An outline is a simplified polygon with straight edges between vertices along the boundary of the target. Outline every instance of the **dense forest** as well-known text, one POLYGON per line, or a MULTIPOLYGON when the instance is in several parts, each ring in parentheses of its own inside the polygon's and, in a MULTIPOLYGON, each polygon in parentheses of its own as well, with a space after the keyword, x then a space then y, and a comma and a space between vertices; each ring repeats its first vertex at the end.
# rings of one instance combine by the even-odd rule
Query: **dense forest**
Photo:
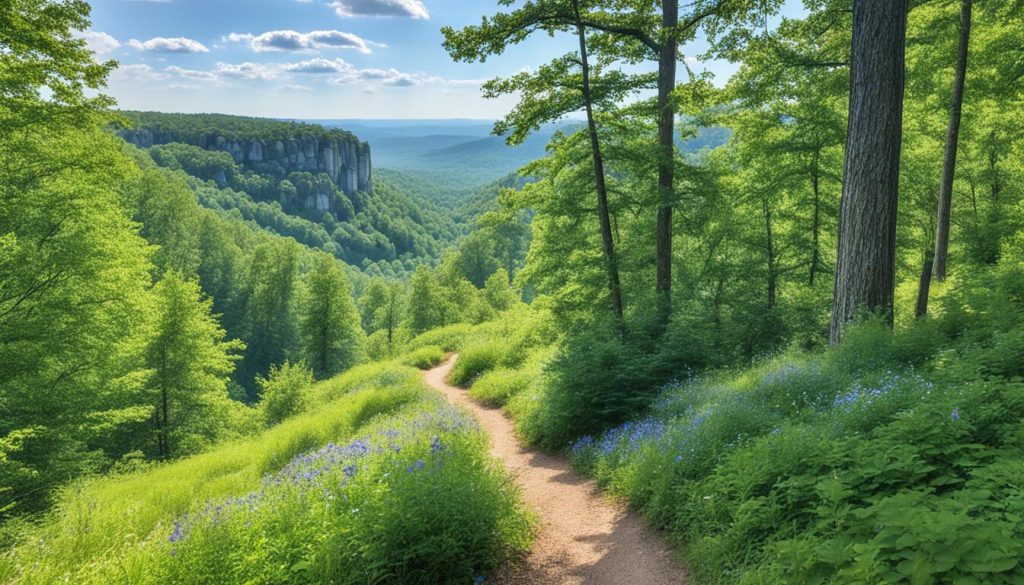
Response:
POLYGON ((458 354, 449 379, 482 404, 504 408, 522 442, 564 458, 664 534, 698 583, 1019 583, 1024 576, 1024 6, 1019 0, 807 0, 801 17, 778 17, 783 1, 506 1, 472 27, 442 27, 444 48, 455 62, 482 62, 546 34, 573 40, 571 52, 482 85, 486 98, 513 97, 514 107, 493 129, 512 146, 550 132, 544 155, 502 179, 468 188, 465 176, 438 183, 439 167, 373 169, 369 145, 343 129, 269 119, 120 111, 103 91, 116 62, 99 62, 80 36, 89 26, 89 4, 62 0, 15 0, 0 8, 0 580, 12 583, 478 583, 528 552, 540 526, 508 472, 495 461, 479 424, 423 384, 420 373, 458 354), (687 64, 695 57, 736 64, 730 79, 716 81, 687 64))

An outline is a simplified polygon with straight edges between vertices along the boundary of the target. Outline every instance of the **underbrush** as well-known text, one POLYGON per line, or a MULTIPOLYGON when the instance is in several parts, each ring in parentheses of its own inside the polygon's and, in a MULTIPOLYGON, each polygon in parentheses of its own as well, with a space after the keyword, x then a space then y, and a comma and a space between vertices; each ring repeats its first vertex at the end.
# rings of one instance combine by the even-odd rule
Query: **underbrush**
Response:
POLYGON ((425 346, 407 354, 401 361, 405 364, 423 370, 429 369, 443 362, 445 358, 445 352, 440 346, 425 346))
POLYGON ((542 347, 530 353, 520 368, 501 367, 485 372, 474 382, 469 391, 470 396, 486 404, 493 406, 505 406, 513 397, 528 391, 531 387, 543 383, 544 368, 554 357, 555 352, 553 347, 542 347))
POLYGON ((82 482, 64 491, 57 508, 36 527, 26 526, 19 536, 19 544, 0 557, 0 581, 12 583, 140 584, 153 583, 468 583, 528 545, 532 527, 507 476, 487 456, 486 438, 472 421, 423 388, 417 371, 390 363, 360 367, 313 389, 313 396, 339 396, 331 403, 285 421, 252 440, 224 446, 199 456, 122 475, 82 482))
POLYGON ((775 357, 746 370, 664 384, 643 416, 572 442, 573 463, 642 511, 685 549, 691 566, 702 583, 1021 583, 1024 577, 1024 351, 1024 270, 1007 262, 1003 267, 963 278, 940 303, 940 316, 891 333, 880 324, 866 323, 850 330, 842 347, 829 353, 775 357))

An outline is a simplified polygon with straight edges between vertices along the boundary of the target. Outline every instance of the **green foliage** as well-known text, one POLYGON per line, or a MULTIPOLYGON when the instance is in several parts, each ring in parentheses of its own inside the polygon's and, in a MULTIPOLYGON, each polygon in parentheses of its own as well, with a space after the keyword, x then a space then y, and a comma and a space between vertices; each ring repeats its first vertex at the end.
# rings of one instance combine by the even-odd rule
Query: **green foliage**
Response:
POLYGON ((154 328, 144 352, 144 365, 151 373, 144 390, 153 408, 157 442, 157 455, 163 459, 199 451, 206 444, 219 438, 222 426, 210 423, 222 418, 225 410, 244 407, 228 400, 226 381, 234 369, 235 352, 245 348, 239 341, 224 341, 225 333, 211 314, 211 302, 202 298, 198 284, 184 279, 174 272, 168 272, 154 287, 155 306, 154 328))
POLYGON ((425 346, 408 353, 403 359, 403 363, 417 368, 423 370, 429 369, 443 362, 445 358, 445 353, 443 349, 437 346, 425 346))
POLYGON ((327 255, 317 255, 304 281, 306 285, 305 298, 300 311, 299 327, 305 356, 315 375, 320 378, 330 377, 355 365, 364 358, 365 334, 360 325, 360 319, 351 295, 351 289, 348 281, 337 262, 327 255))
POLYGON ((268 378, 256 378, 260 391, 260 398, 259 409, 264 422, 268 426, 273 426, 302 411, 307 409, 306 399, 307 391, 314 383, 313 372, 301 362, 293 364, 286 362, 282 365, 272 367, 268 378))
POLYGON ((345 388, 340 398, 284 422, 250 440, 227 445, 205 454, 123 476, 85 481, 63 495, 61 508, 36 527, 25 527, 19 545, 0 560, 0 579, 25 585, 69 580, 79 583, 109 583, 128 576, 138 583, 201 582, 315 582, 364 583, 369 575, 378 583, 468 582, 528 545, 532 527, 505 475, 487 459, 486 439, 471 421, 422 388, 418 375, 396 365, 378 364, 365 372, 393 374, 390 386, 358 389, 365 375, 333 380, 345 388))
POLYGON ((969 284, 955 286, 941 302, 942 318, 917 324, 894 334, 873 322, 854 328, 839 350, 820 355, 779 357, 743 373, 670 384, 662 389, 646 417, 574 442, 573 461, 639 508, 686 546, 691 564, 702 580, 713 583, 1014 582, 1019 579, 1021 508, 1006 478, 1020 473, 1022 391, 1018 364, 1004 368, 1006 354, 1024 351, 1017 338, 999 332, 1019 330, 1024 321, 1018 261, 979 273, 969 284), (998 322, 987 317, 970 319, 975 339, 956 333, 967 314, 978 316, 994 305, 1002 308, 998 322))
POLYGON ((475 343, 469 344, 461 350, 458 358, 449 376, 449 381, 453 384, 462 386, 471 384, 480 375, 494 368, 501 362, 506 348, 504 343, 496 340, 482 343, 475 343))
POLYGON ((476 330, 471 324, 465 323, 459 323, 429 330, 413 338, 407 345, 409 349, 416 349, 428 346, 437 346, 446 352, 451 352, 456 351, 463 346, 467 338, 472 332, 476 330))

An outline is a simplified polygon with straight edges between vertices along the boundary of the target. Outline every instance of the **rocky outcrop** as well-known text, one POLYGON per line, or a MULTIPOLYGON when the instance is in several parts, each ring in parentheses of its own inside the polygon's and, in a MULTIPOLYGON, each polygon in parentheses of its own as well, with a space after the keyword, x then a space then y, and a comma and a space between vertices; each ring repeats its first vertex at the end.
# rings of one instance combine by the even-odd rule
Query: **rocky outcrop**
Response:
MULTIPOLYGON (((181 142, 198 146, 204 149, 228 152, 236 162, 256 172, 274 175, 281 179, 293 172, 326 173, 338 188, 352 199, 360 192, 372 194, 372 163, 369 145, 356 139, 347 133, 339 131, 320 132, 320 137, 311 132, 301 132, 277 139, 235 139, 216 134, 206 133, 192 136, 141 127, 120 132, 121 136, 130 143, 142 148, 173 142, 181 142)), ((314 201, 315 208, 320 208, 325 204, 314 201)))

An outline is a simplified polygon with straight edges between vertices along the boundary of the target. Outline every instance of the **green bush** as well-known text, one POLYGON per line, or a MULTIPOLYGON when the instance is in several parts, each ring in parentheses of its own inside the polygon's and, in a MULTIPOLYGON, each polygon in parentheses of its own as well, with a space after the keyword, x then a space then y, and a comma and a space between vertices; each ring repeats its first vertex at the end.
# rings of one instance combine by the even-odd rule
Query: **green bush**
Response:
POLYGON ((267 426, 272 426, 303 410, 306 390, 313 385, 314 379, 312 371, 302 364, 291 364, 287 362, 281 366, 273 366, 267 378, 257 377, 257 383, 260 389, 260 398, 259 409, 264 421, 267 426))
POLYGON ((408 353, 401 361, 405 364, 423 370, 429 369, 441 363, 445 360, 445 353, 443 349, 437 346, 426 346, 408 353))
POLYGON ((449 381, 453 384, 462 386, 471 384, 477 377, 499 365, 504 354, 505 345, 497 341, 489 341, 465 347, 460 353, 449 376, 449 381))
POLYGON ((548 363, 553 359, 555 352, 554 348, 541 348, 531 352, 520 368, 500 367, 482 374, 473 384, 469 392, 470 396, 486 404, 497 406, 504 406, 515 396, 527 390, 530 386, 543 383, 543 372, 548 363))
POLYGON ((437 328, 423 333, 415 337, 407 343, 406 349, 412 351, 429 346, 437 346, 446 352, 450 352, 457 351, 461 348, 466 337, 475 329, 474 326, 466 323, 461 323, 437 328))
POLYGON ((473 384, 469 392, 470 396, 483 403, 493 406, 503 406, 513 396, 525 390, 535 377, 529 372, 525 372, 508 368, 497 368, 481 375, 473 384))

